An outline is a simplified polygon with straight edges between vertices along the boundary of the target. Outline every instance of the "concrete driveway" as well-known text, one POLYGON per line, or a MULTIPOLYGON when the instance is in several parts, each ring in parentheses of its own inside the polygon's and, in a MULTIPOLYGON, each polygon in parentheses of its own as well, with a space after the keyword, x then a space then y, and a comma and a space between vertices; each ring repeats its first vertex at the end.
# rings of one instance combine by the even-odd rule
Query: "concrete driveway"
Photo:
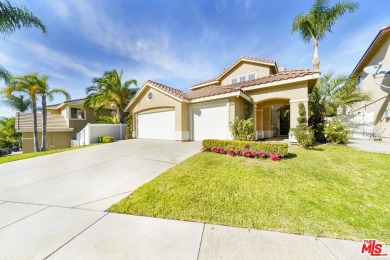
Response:
POLYGON ((200 142, 179 142, 144 140, 129 140, 61 153, 14 162, 0 165, 0 200, 6 201, 76 208, 80 208, 104 211, 113 203, 118 201, 143 184, 175 165, 200 151, 200 142))

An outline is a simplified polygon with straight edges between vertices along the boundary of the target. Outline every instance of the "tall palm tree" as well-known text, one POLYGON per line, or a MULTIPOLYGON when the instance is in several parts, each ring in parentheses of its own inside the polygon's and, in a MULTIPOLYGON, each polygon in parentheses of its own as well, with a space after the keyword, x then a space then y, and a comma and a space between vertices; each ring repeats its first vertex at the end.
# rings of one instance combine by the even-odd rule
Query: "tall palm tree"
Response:
POLYGON ((12 95, 6 100, 2 101, 2 103, 20 112, 25 112, 29 110, 31 108, 32 104, 31 100, 25 98, 25 95, 21 95, 15 96, 17 95, 12 95))
POLYGON ((311 125, 315 132, 316 141, 324 141, 325 139, 323 132, 324 126, 324 119, 330 107, 335 112, 340 106, 344 111, 347 107, 351 107, 359 102, 368 101, 372 98, 369 93, 360 91, 357 87, 357 82, 355 79, 351 79, 346 75, 335 75, 330 72, 325 74, 318 80, 309 97, 309 125, 311 125))
MULTIPOLYGON (((10 34, 23 27, 28 28, 35 27, 41 30, 43 34, 47 35, 47 31, 46 27, 40 19, 33 13, 23 6, 19 7, 13 6, 7 1, 0 1, 0 34, 5 37, 10 35, 10 34)), ((8 85, 10 77, 10 73, 6 70, 0 66, 0 79, 3 79, 8 85)))
POLYGON ((319 41, 326 37, 327 32, 332 33, 332 27, 335 23, 338 18, 343 15, 346 11, 353 12, 358 9, 358 4, 344 0, 330 7, 330 0, 316 0, 309 12, 300 14, 295 17, 292 25, 291 32, 298 31, 300 35, 304 42, 309 42, 313 39, 314 47, 314 52, 313 61, 312 61, 314 69, 319 70, 320 60, 318 53, 318 49, 319 41))
POLYGON ((122 84, 122 80, 123 70, 119 73, 115 70, 111 71, 105 72, 101 78, 94 78, 93 80, 94 86, 89 86, 86 90, 87 97, 84 104, 84 108, 91 107, 94 109, 95 114, 99 113, 104 107, 111 107, 115 108, 116 112, 117 122, 121 123, 125 123, 124 109, 130 100, 132 96, 136 93, 137 89, 130 88, 132 84, 137 85, 137 81, 133 79, 127 81, 122 84))
POLYGON ((50 87, 48 81, 49 77, 48 75, 44 75, 40 78, 39 75, 35 73, 34 75, 37 87, 38 86, 39 86, 38 90, 38 94, 40 95, 42 102, 42 136, 41 147, 40 151, 46 151, 46 144, 47 122, 47 100, 48 98, 50 102, 54 100, 54 94, 62 94, 67 100, 71 99, 69 94, 66 90, 59 88, 50 89, 50 87))
POLYGON ((28 75, 17 77, 13 77, 7 87, 1 90, 1 93, 4 93, 8 99, 9 99, 14 92, 21 92, 25 93, 29 96, 32 103, 33 125, 34 149, 35 153, 39 151, 38 139, 37 116, 37 96, 39 92, 39 86, 36 81, 36 74, 28 74, 28 75))

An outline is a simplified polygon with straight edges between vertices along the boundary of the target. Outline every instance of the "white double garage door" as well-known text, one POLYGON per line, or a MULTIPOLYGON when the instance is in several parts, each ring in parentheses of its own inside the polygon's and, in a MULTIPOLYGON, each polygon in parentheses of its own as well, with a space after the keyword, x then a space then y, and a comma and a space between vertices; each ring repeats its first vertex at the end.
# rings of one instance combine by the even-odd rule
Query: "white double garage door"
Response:
MULTIPOLYGON (((191 140, 200 141, 206 139, 230 139, 230 133, 228 124, 229 118, 229 102, 220 102, 218 103, 214 103, 198 105, 197 104, 189 106, 189 135, 191 140)), ((166 111, 161 111, 137 114, 137 137, 143 139, 179 140, 181 139, 177 137, 183 136, 181 132, 176 133, 175 128, 175 121, 176 119, 174 110, 170 110, 166 111)))

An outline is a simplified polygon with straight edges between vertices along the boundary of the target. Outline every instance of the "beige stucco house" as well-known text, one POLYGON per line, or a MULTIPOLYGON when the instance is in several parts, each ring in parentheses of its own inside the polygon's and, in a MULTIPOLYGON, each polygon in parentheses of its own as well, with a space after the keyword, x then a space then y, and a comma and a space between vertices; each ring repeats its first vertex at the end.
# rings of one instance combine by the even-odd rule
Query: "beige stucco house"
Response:
MULTIPOLYGON (((99 116, 111 116, 111 110, 107 109, 104 109, 96 116, 91 108, 85 109, 83 107, 84 99, 78 99, 76 100, 66 101, 62 103, 51 105, 47 107, 47 150, 51 150, 71 147, 71 140, 76 138, 76 133, 80 132, 88 123, 93 123, 97 120, 99 116)), ((16 120, 15 125, 16 131, 22 133, 22 143, 23 153, 27 153, 34 152, 33 137, 33 117, 32 113, 18 113, 16 115, 16 120)), ((41 142, 42 120, 42 114, 38 112, 38 119, 39 145, 41 142)))
POLYGON ((374 77, 373 74, 368 74, 364 72, 364 68, 370 66, 377 65, 381 62, 383 66, 389 68, 390 66, 390 25, 381 29, 372 42, 356 66, 350 76, 359 79, 359 87, 361 90, 371 92, 372 96, 372 100, 368 102, 363 102, 357 105, 350 112, 349 124, 355 131, 355 137, 360 138, 368 138, 373 135, 381 135, 382 138, 390 139, 390 72, 386 74, 380 74, 374 77), (389 88, 383 87, 384 86, 388 86, 389 88))
POLYGON ((275 61, 246 57, 242 57, 216 77, 189 87, 190 91, 186 92, 152 81, 147 81, 127 106, 126 111, 133 114, 133 136, 137 138, 175 140, 185 141, 190 140, 201 140, 210 138, 221 139, 232 139, 228 123, 236 117, 240 119, 252 117, 255 125, 257 139, 268 138, 280 134, 288 136, 288 129, 296 126, 298 114, 298 103, 303 102, 307 109, 308 103, 308 95, 312 90, 320 74, 319 71, 303 69, 295 70, 286 70, 278 67, 275 61), (282 105, 290 105, 290 117, 288 121, 287 131, 280 132, 282 121, 277 108, 282 105))

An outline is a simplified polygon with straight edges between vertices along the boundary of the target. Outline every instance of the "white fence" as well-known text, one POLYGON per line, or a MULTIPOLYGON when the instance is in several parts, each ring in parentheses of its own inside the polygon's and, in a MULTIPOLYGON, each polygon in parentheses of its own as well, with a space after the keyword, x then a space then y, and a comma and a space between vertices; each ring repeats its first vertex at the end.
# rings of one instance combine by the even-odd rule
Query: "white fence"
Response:
POLYGON ((348 125, 348 126, 353 132, 352 138, 363 139, 369 139, 369 137, 373 134, 374 128, 374 116, 373 112, 368 112, 370 113, 363 113, 352 115, 346 115, 338 116, 342 121, 348 125))
POLYGON ((94 143, 98 143, 98 137, 103 136, 112 136, 116 140, 121 140, 125 139, 126 131, 126 124, 87 124, 85 128, 76 134, 76 140, 71 141, 71 147, 77 146, 86 145, 94 143))

